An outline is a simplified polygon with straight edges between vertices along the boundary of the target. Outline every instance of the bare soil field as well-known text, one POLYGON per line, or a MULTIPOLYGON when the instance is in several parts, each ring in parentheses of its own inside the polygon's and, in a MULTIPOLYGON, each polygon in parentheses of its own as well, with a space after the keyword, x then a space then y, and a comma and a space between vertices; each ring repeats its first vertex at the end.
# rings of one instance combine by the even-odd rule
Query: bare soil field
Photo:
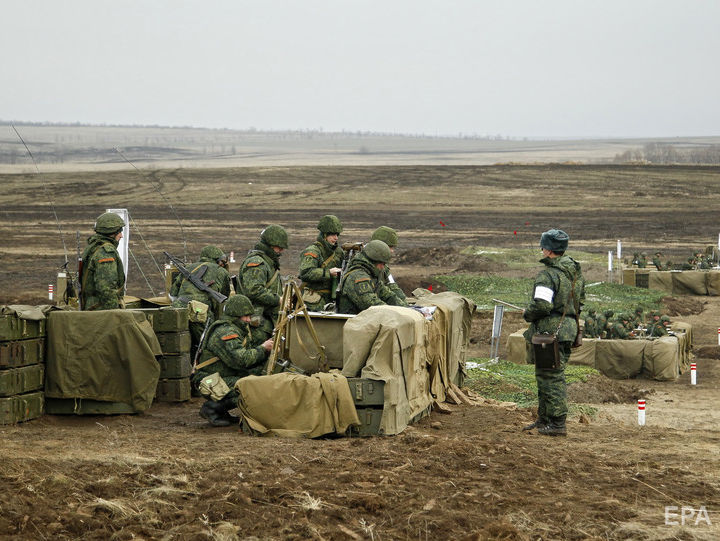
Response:
MULTIPOLYGON (((668 310, 694 325, 699 385, 690 387, 688 373, 675 382, 594 378, 569 390, 573 402, 591 404, 599 413, 572 417, 567 438, 547 438, 519 430, 534 417, 531 411, 488 403, 480 406, 450 406, 451 414, 435 413, 396 437, 307 440, 253 438, 232 427, 212 430, 197 414, 201 399, 178 405, 156 404, 142 415, 107 417, 46 417, 20 425, 0 427, 0 539, 533 539, 717 539, 720 534, 720 402, 719 299, 714 297, 667 297, 668 310), (646 396, 648 426, 637 427, 635 399, 646 396), (681 507, 707 510, 710 524, 687 511, 681 526, 681 507)), ((105 208, 128 207, 134 222, 130 246, 148 281, 131 265, 129 294, 144 296, 161 293, 164 284, 152 258, 161 263, 162 250, 194 258, 204 244, 214 243, 242 258, 267 223, 282 223, 289 231, 291 248, 282 256, 284 273, 294 274, 300 251, 315 238, 317 218, 326 213, 338 214, 346 226, 341 240, 365 240, 376 226, 385 224, 399 229, 400 245, 393 271, 407 292, 417 287, 440 287, 434 276, 455 271, 517 276, 500 263, 459 253, 468 246, 536 247, 541 231, 558 226, 571 234, 571 248, 606 254, 622 238, 626 253, 661 250, 676 260, 717 241, 716 214, 720 197, 720 167, 534 166, 270 167, 89 172, 0 175, 0 303, 45 304, 47 287, 65 258, 50 200, 54 203, 71 262, 75 253, 75 231, 84 244, 94 220, 105 208)), ((473 356, 488 356, 491 314, 480 313, 473 322, 473 356)), ((523 325, 516 314, 508 313, 503 336, 523 325)), ((585 273, 589 280, 604 279, 606 269, 590 267, 585 273)))

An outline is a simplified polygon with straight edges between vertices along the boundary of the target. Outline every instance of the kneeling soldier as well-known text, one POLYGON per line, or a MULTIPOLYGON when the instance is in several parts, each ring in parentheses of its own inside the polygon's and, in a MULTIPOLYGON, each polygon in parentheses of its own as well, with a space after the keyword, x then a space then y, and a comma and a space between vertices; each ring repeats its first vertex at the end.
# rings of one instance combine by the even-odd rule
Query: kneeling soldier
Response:
MULTIPOLYGON (((394 256, 395 248, 398 243, 398 236, 395 230, 387 226, 379 226, 372 235, 371 240, 380 240, 386 243, 390 249, 391 252, 394 256)), ((383 274, 383 282, 395 295, 400 302, 402 306, 407 306, 406 296, 403 291, 395 281, 391 273, 389 265, 386 263, 383 274)))
POLYGON ((303 293, 303 299, 309 311, 320 311, 333 299, 335 288, 339 279, 343 257, 343 250, 338 245, 338 239, 343 230, 340 220, 335 215, 326 215, 321 218, 317 226, 319 233, 315 242, 304 250, 301 256, 299 271, 299 277, 302 281, 303 293))
POLYGON ((243 295, 235 295, 226 301, 222 316, 209 327, 204 342, 200 345, 203 349, 192 381, 208 399, 200 409, 200 416, 208 420, 212 426, 227 426, 236 420, 229 415, 229 410, 237 406, 238 393, 233 388, 238 379, 250 375, 260 375, 273 345, 273 340, 269 339, 260 344, 254 343, 250 330, 249 323, 254 312, 253 306, 249 299, 243 295), (224 392, 216 392, 219 383, 224 392), (214 392, 210 393, 209 386, 214 392), (218 381, 218 376, 223 382, 218 381))

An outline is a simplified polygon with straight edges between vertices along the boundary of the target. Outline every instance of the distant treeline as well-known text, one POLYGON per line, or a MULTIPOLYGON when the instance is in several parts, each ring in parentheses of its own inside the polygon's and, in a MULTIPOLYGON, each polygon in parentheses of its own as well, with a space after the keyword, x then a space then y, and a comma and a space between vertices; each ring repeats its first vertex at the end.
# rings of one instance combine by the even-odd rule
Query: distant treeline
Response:
POLYGON ((720 145, 712 145, 684 148, 669 144, 653 143, 648 143, 641 149, 629 150, 615 156, 614 163, 621 163, 636 162, 658 164, 720 164, 720 145))

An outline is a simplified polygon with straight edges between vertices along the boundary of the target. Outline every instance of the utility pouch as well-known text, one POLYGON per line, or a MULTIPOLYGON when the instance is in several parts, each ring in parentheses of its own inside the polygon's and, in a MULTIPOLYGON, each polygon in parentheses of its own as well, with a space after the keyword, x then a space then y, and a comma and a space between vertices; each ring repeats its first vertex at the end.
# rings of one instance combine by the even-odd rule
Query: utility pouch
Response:
POLYGON ((219 374, 218 372, 217 372, 203 378, 198 385, 198 390, 202 396, 215 401, 221 401, 230 391, 230 389, 219 374))
POLYGON ((304 288, 302 292, 302 298, 305 303, 316 304, 322 301, 323 299, 322 295, 316 291, 312 290, 308 288, 304 288))
POLYGON ((203 323, 203 324, 207 321, 209 306, 203 302, 195 300, 191 300, 188 304, 188 320, 191 322, 203 323))
POLYGON ((540 334, 534 334, 531 339, 536 368, 544 369, 556 369, 560 368, 560 358, 559 343, 555 334, 542 333, 540 334))

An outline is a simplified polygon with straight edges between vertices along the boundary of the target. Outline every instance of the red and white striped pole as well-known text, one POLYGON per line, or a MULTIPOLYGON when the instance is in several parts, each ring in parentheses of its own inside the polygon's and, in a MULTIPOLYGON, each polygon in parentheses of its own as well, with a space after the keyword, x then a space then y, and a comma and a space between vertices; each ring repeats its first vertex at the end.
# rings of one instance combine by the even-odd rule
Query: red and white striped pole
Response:
POLYGON ((646 401, 643 399, 639 399, 638 402, 638 422, 639 426, 645 426, 645 405, 646 401))
POLYGON ((718 345, 720 345, 720 328, 718 328, 718 345))
POLYGON ((48 287, 48 296, 49 300, 53 300, 54 294, 54 288, 53 284, 49 284, 48 287))
POLYGON ((696 363, 692 362, 694 363, 691 363, 690 368, 691 385, 696 385, 697 381, 696 374, 696 363))

